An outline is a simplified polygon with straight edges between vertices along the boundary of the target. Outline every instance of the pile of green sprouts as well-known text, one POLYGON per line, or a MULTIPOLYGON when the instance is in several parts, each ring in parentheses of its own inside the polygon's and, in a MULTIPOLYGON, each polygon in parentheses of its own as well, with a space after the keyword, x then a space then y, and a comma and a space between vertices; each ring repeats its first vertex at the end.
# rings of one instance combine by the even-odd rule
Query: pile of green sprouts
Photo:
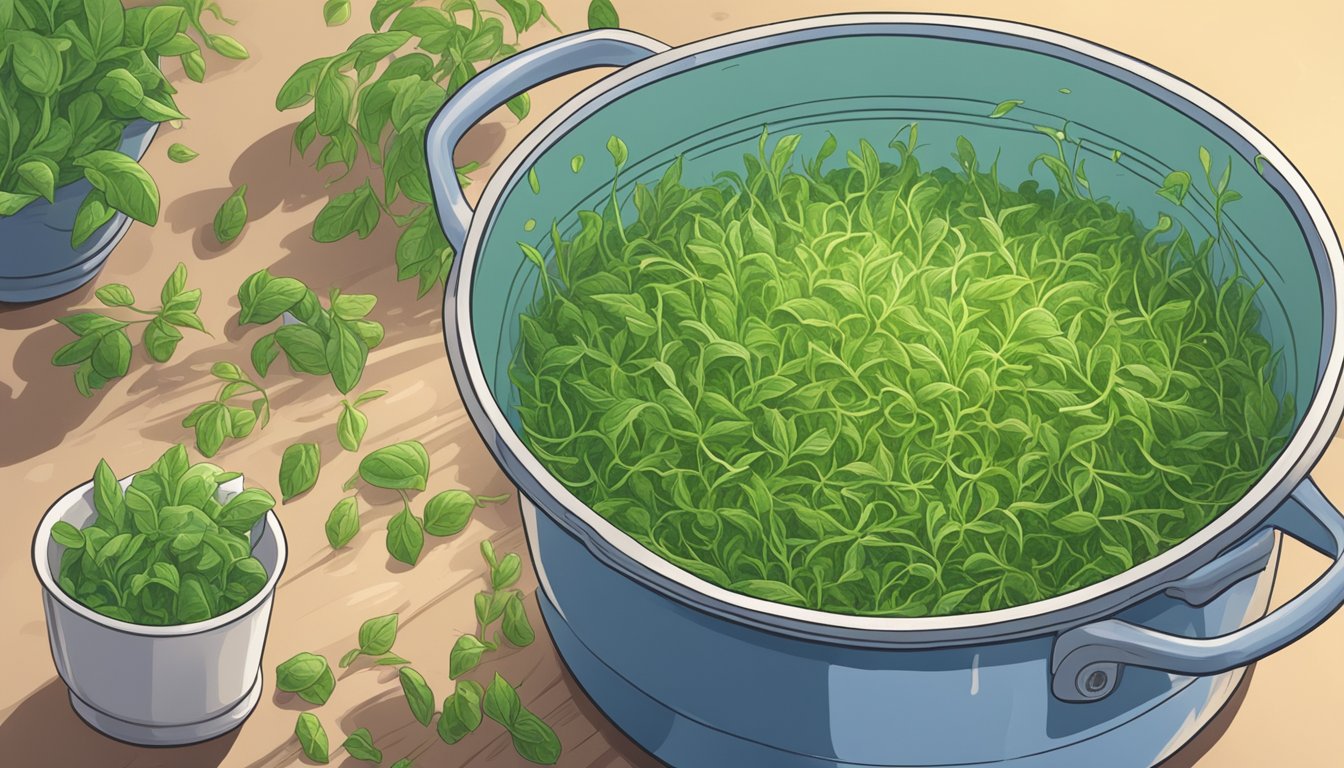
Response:
MULTIPOLYGON (((582 501, 659 556, 714 584, 766 600, 844 614, 911 617, 993 610, 1051 598, 1117 574, 1185 540, 1241 497, 1283 449, 1294 408, 1272 386, 1278 355, 1260 332, 1253 286, 1222 226, 1222 206, 1238 197, 1204 168, 1219 215, 1218 234, 1199 243, 1165 214, 1151 228, 1109 202, 1094 199, 1062 152, 1040 158, 1061 184, 1056 191, 1029 180, 1014 190, 1000 182, 996 165, 983 170, 969 141, 958 139, 957 168, 921 169, 914 126, 893 141, 890 160, 863 141, 844 167, 822 171, 836 140, 795 170, 798 135, 762 141, 742 173, 721 173, 710 186, 684 186, 678 159, 655 185, 634 188, 635 215, 621 216, 615 189, 603 212, 581 211, 579 232, 566 240, 553 228, 554 259, 537 303, 521 320, 522 342, 513 369, 527 445, 582 501), (1215 276, 1215 253, 1236 265, 1228 277, 1215 276)), ((612 154, 622 165, 626 147, 614 138, 612 154)))

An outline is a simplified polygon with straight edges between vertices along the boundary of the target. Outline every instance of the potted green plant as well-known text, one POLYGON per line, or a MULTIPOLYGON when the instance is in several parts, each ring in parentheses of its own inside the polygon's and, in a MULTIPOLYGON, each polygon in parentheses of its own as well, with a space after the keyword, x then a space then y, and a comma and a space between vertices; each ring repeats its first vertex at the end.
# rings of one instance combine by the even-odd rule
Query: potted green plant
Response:
POLYGON ((190 464, 184 447, 176 444, 148 468, 120 481, 105 461, 99 464, 92 480, 64 495, 45 515, 34 538, 33 561, 41 585, 53 658, 78 715, 95 728, 122 741, 153 745, 184 744, 208 739, 234 728, 253 711, 262 690, 260 665, 275 589, 286 560, 286 539, 273 510, 274 498, 261 488, 243 488, 242 477, 207 463, 190 464))
POLYGON ((232 58, 245 58, 248 52, 231 36, 206 33, 200 16, 208 11, 223 20, 217 5, 200 0, 169 0, 150 6, 125 9, 120 0, 86 0, 75 2, 0 0, 0 242, 0 302, 32 302, 67 293, 93 278, 134 219, 152 225, 159 219, 159 189, 139 162, 161 122, 184 118, 173 100, 174 89, 160 69, 161 59, 177 56, 190 79, 202 81, 206 70, 201 45, 232 58))

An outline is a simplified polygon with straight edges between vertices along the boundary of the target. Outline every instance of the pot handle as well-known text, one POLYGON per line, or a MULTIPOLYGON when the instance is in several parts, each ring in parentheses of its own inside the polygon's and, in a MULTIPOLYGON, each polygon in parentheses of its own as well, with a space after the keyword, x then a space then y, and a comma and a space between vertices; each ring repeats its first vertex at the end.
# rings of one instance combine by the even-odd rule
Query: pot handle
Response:
POLYGON ((1217 637, 1198 639, 1164 633, 1116 619, 1103 620, 1065 631, 1055 641, 1051 664, 1053 695, 1066 702, 1089 702, 1103 699, 1113 691, 1126 664, 1182 675, 1207 676, 1244 667, 1291 644, 1329 618, 1344 604, 1344 519, 1310 479, 1304 480, 1267 522, 1265 526, 1275 528, 1332 558, 1333 564, 1306 590, 1268 615, 1242 629, 1217 637))
POLYGON ((518 53, 491 66, 464 84, 443 106, 430 123, 426 138, 426 150, 431 186, 441 226, 449 242, 456 251, 461 251, 473 213, 456 175, 452 152, 469 129, 491 112, 517 95, 557 77, 593 67, 626 66, 668 49, 667 45, 646 36, 620 29, 598 29, 564 36, 518 53))

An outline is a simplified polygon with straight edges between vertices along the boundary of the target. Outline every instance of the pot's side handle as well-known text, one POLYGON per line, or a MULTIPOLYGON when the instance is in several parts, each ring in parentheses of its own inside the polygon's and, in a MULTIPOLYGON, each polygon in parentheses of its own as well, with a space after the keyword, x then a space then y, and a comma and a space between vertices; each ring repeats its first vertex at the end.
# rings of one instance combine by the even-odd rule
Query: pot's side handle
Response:
POLYGON ((1269 524, 1333 558, 1334 562, 1310 587, 1269 615, 1237 631, 1202 640, 1164 633, 1115 619, 1099 621, 1066 631, 1055 642, 1052 659, 1052 693, 1059 699, 1072 702, 1100 701, 1113 691, 1125 664, 1183 675, 1207 676, 1246 666, 1289 645, 1326 620, 1344 604, 1344 519, 1309 478, 1300 484, 1270 520, 1269 524))
POLYGON ((668 50, 669 46, 646 36, 620 29, 599 29, 568 35, 523 51, 497 63, 465 83, 444 105, 430 123, 426 137, 426 149, 431 186, 441 226, 450 244, 457 252, 462 249, 473 212, 457 179, 453 159, 454 149, 468 130, 492 111, 519 94, 559 76, 594 67, 629 65, 656 53, 668 50))

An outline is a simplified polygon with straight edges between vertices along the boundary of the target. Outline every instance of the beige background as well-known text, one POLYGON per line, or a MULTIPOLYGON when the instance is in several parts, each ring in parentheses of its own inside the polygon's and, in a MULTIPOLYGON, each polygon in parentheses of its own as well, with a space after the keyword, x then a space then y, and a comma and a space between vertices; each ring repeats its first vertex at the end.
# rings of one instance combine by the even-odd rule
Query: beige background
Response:
MULTIPOLYGON (((270 428, 224 450, 218 459, 273 488, 282 448, 299 439, 321 442, 325 462, 318 488, 279 510, 290 540, 291 560, 279 591, 265 659, 267 690, 255 715, 239 731, 203 745, 173 750, 139 750, 100 737, 75 719, 51 664, 37 585, 29 563, 29 532, 51 501, 87 478, 101 455, 123 474, 146 464, 172 442, 189 439, 179 420, 191 406, 214 396, 207 370, 216 359, 244 363, 257 329, 239 330, 234 295, 241 278, 259 268, 381 298, 374 316, 387 327, 387 340, 371 357, 363 385, 395 393, 367 407, 371 425, 366 447, 412 437, 424 441, 434 459, 430 492, 466 484, 478 494, 510 491, 463 414, 443 350, 437 298, 416 299, 413 284, 394 281, 392 229, 386 225, 368 240, 326 245, 311 242, 308 228, 325 197, 342 190, 292 156, 289 140, 296 113, 277 113, 272 106, 277 87, 303 61, 338 51, 366 26, 371 0, 356 0, 353 20, 343 28, 324 28, 318 0, 222 0, 253 57, 237 64, 211 56, 206 87, 183 81, 180 106, 192 118, 183 128, 161 132, 145 161, 163 191, 163 216, 157 229, 135 225, 95 284, 38 306, 0 309, 0 482, 7 535, 0 538, 0 659, 0 764, 19 766, 225 766, 259 768, 300 763, 292 727, 301 702, 270 687, 274 664, 303 649, 325 654, 334 661, 353 644, 357 626, 366 617, 400 610, 403 629, 396 650, 417 662, 441 697, 448 692, 447 650, 459 633, 473 630, 472 595, 485 584, 476 545, 487 536, 505 550, 523 550, 516 503, 486 510, 456 539, 432 540, 413 571, 388 559, 382 542, 391 498, 363 511, 363 530, 350 549, 331 553, 321 525, 357 461, 336 444, 334 425, 340 399, 328 381, 273 373, 268 381, 276 411, 270 428), (70 370, 50 367, 50 355, 70 337, 52 318, 92 305, 95 285, 122 281, 150 299, 179 259, 190 267, 190 285, 206 291, 201 313, 214 337, 189 333, 172 362, 154 366, 138 351, 130 375, 86 401, 75 393, 70 370), (234 186, 248 183, 252 220, 240 239, 223 248, 207 233, 215 209, 234 186), (163 153, 172 141, 183 141, 202 154, 188 166, 169 163, 163 153)), ((1002 17, 1047 26, 1117 48, 1177 74, 1228 103, 1273 139, 1301 168, 1331 212, 1344 217, 1344 169, 1338 140, 1344 52, 1338 37, 1344 14, 1335 3, 1091 2, 761 2, 616 0, 625 26, 677 44, 762 22, 846 10, 932 10, 1002 17)), ((1344 707, 1344 618, 1335 617, 1298 644, 1260 664, 1224 714, 1168 765, 1213 768, 1340 765, 1338 726, 1344 707)), ((341 676, 332 701, 316 711, 338 744, 340 731, 369 726, 390 762, 411 753, 420 765, 512 766, 521 763, 497 728, 487 727, 451 749, 410 719, 392 674, 364 669, 341 676)), ((653 762, 611 727, 566 674, 544 634, 528 649, 505 651, 489 663, 523 685, 523 701, 556 727, 564 742, 563 766, 648 766, 653 762)), ((533 115, 520 124, 504 111, 470 135, 458 158, 479 160, 481 182, 538 119, 598 74, 563 79, 533 91, 533 115)), ((1289 596, 1321 571, 1323 559, 1289 547, 1276 599, 1289 596)), ((1314 475, 1331 498, 1344 503, 1344 446, 1337 440, 1314 475)), ((565 31, 583 29, 586 0, 549 0, 547 6, 565 31)), ((528 37, 533 42, 555 34, 541 27, 528 37)))

